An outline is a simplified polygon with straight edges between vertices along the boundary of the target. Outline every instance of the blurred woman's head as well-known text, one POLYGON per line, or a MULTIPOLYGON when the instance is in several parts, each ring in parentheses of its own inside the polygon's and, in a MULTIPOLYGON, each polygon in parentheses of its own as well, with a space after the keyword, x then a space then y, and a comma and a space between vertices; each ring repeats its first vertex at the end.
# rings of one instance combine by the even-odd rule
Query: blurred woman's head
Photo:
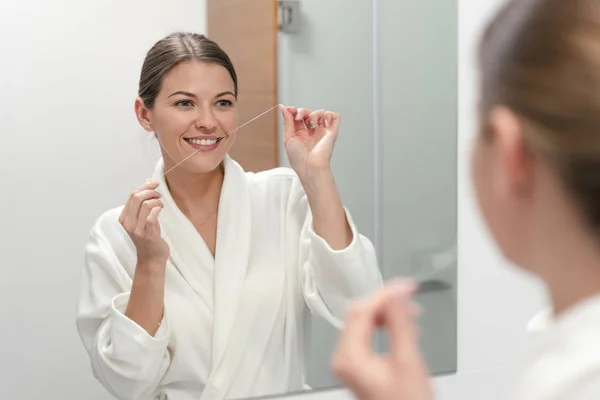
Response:
POLYGON ((480 130, 473 152, 473 178, 480 208, 489 228, 505 256, 513 262, 538 273, 547 246, 571 235, 579 235, 592 243, 600 240, 600 3, 596 0, 518 0, 509 2, 489 25, 480 43, 479 60, 481 75, 481 91, 479 100, 480 130))

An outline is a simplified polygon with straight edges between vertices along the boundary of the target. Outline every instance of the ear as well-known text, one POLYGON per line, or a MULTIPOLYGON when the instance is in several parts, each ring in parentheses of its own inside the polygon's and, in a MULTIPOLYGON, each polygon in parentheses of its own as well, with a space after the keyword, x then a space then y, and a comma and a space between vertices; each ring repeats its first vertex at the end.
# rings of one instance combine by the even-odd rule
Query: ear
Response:
POLYGON ((142 99, 140 97, 136 98, 134 106, 137 119, 140 124, 146 131, 151 132, 154 130, 152 124, 150 116, 150 112, 145 106, 142 99))
POLYGON ((492 138, 495 145, 497 161, 499 162, 499 166, 496 176, 494 186, 499 185, 497 188, 505 195, 510 193, 520 195, 527 191, 531 186, 534 175, 535 157, 525 144, 524 132, 523 125, 515 113, 505 107, 499 106, 492 109, 489 115, 489 127, 492 138))

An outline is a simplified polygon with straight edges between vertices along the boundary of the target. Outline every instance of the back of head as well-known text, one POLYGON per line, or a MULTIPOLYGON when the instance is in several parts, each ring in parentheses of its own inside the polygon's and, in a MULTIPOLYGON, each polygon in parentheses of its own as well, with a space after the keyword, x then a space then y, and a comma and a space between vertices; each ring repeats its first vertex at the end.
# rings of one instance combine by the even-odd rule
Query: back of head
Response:
POLYGON ((151 109, 160 90, 163 77, 176 66, 183 62, 190 61, 197 61, 218 64, 227 69, 234 83, 234 93, 237 98, 238 91, 237 76, 233 65, 227 53, 220 48, 217 43, 200 34, 185 32, 177 32, 163 38, 154 44, 147 54, 142 67, 139 84, 139 95, 147 109, 151 109))
POLYGON ((495 106, 505 106, 513 111, 522 122, 525 145, 532 151, 547 160, 560 176, 566 187, 576 201, 583 215, 593 229, 600 234, 600 2, 596 0, 513 0, 506 5, 488 27, 480 45, 480 63, 482 76, 481 111, 482 121, 486 121, 489 111, 495 106))

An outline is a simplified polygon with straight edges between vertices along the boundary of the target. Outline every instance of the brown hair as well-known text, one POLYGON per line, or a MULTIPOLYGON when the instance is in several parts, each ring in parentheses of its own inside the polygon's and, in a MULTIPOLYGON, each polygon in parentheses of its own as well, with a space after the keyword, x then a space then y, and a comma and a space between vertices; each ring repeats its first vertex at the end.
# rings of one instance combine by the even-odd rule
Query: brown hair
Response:
POLYGON ((160 40, 148 51, 143 64, 140 77, 138 94, 142 100, 146 108, 151 109, 160 90, 163 78, 167 73, 180 63, 193 60, 220 65, 227 69, 234 83, 234 94, 237 99, 238 87, 237 76, 233 65, 228 55, 215 42, 200 34, 185 32, 176 32, 160 40))
POLYGON ((524 128, 525 145, 532 151, 548 160, 557 171, 573 196, 586 219, 596 231, 600 233, 600 2, 592 0, 513 0, 505 6, 487 28, 481 42, 479 51, 482 83, 480 110, 483 122, 493 107, 497 105, 506 106, 518 116, 524 128))

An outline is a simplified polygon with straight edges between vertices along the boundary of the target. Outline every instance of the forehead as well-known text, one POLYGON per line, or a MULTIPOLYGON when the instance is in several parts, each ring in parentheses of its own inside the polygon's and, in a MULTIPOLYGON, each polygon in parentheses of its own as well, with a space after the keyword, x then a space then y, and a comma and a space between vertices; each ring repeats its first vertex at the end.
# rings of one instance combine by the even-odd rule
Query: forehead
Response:
POLYGON ((171 93, 178 91, 185 91, 190 92, 199 96, 209 96, 226 91, 234 91, 234 83, 227 69, 219 64, 196 61, 189 61, 181 63, 168 72, 163 79, 161 92, 167 96, 171 93))

